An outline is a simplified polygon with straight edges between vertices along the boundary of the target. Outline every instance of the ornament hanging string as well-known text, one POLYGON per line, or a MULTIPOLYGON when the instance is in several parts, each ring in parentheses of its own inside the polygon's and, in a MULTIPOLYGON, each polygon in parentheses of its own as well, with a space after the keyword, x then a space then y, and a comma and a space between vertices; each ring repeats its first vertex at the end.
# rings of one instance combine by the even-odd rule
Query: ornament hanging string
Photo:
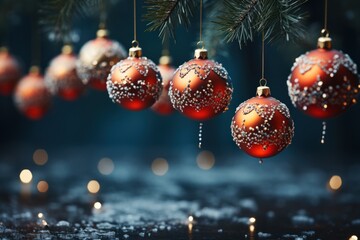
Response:
POLYGON ((325 1, 324 12, 324 30, 327 31, 327 17, 328 5, 328 1, 327 0, 323 0, 325 1))
POLYGON ((133 13, 134 17, 134 42, 137 42, 137 28, 136 23, 137 25, 136 18, 136 0, 133 1, 134 5, 133 8, 134 6, 134 15, 133 13))
POLYGON ((106 27, 107 14, 106 11, 107 7, 106 4, 106 0, 100 0, 99 8, 100 12, 99 17, 99 29, 105 29, 106 27))
POLYGON ((262 37, 261 44, 262 42, 261 57, 261 78, 259 82, 260 86, 266 86, 267 84, 267 80, 266 80, 264 75, 265 63, 265 44, 264 29, 262 32, 262 37))

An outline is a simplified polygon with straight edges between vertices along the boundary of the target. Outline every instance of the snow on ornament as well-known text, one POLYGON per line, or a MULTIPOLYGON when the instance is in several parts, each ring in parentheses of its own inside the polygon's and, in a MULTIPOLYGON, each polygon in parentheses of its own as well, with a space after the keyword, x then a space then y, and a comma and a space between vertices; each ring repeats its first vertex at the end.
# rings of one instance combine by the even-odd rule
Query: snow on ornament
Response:
POLYGON ((138 111, 151 107, 158 99, 162 90, 162 79, 159 70, 153 61, 145 57, 142 57, 142 49, 138 46, 138 42, 134 40, 133 45, 129 50, 129 58, 122 60, 113 66, 107 80, 107 88, 110 99, 124 108, 129 110, 138 111))
POLYGON ((173 78, 170 82, 169 96, 174 108, 187 117, 192 119, 201 121, 210 119, 222 113, 227 110, 231 100, 233 89, 231 80, 225 68, 220 64, 207 58, 207 50, 203 48, 195 49, 195 58, 185 63, 178 68, 174 74, 173 78))
POLYGON ((80 51, 78 60, 76 64, 77 73, 82 80, 85 85, 88 84, 95 89, 103 91, 107 90, 106 89, 106 83, 107 77, 113 65, 114 65, 121 60, 126 58, 126 52, 122 45, 118 42, 110 39, 108 36, 108 31, 104 29, 99 29, 97 33, 97 39, 91 40, 84 44, 80 51))
POLYGON ((237 108, 231 123, 231 131, 233 139, 239 148, 243 150, 249 155, 259 159, 260 163, 262 163, 262 159, 265 158, 271 157, 279 153, 289 145, 294 135, 294 123, 290 116, 289 110, 286 105, 274 98, 270 94, 270 88, 266 86, 259 86, 257 89, 257 95, 254 97, 240 104, 237 108))
POLYGON ((297 58, 293 66, 287 82, 289 94, 293 105, 308 115, 317 118, 324 119, 337 116, 348 109, 352 105, 356 103, 356 99, 359 92, 359 78, 357 70, 357 66, 348 55, 340 51, 332 49, 331 44, 331 40, 327 35, 318 39, 318 49, 306 53, 297 58))

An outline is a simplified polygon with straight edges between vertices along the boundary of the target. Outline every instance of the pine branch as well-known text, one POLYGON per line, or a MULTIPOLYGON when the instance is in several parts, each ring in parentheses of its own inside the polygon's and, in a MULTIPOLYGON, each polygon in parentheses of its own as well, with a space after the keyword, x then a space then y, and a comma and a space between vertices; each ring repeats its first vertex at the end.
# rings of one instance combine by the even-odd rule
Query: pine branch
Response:
POLYGON ((145 6, 147 10, 144 16, 145 20, 149 21, 147 31, 154 31, 159 30, 159 35, 163 41, 167 38, 171 37, 175 39, 175 30, 178 25, 184 25, 186 29, 190 26, 191 17, 193 16, 196 5, 194 0, 145 0, 145 6))
POLYGON ((60 39, 64 41, 69 41, 69 32, 71 24, 73 17, 77 15, 82 16, 87 15, 91 9, 95 8, 95 6, 98 10, 99 0, 42 0, 40 12, 41 19, 40 22, 45 28, 46 31, 53 32, 55 35, 55 39, 60 39))
POLYGON ((219 20, 214 22, 218 25, 218 29, 223 32, 226 41, 230 42, 236 39, 239 43, 240 47, 249 40, 253 39, 254 34, 259 33, 264 30, 265 32, 265 38, 269 41, 285 37, 285 40, 302 38, 303 28, 301 21, 304 17, 304 14, 300 12, 300 6, 307 1, 305 0, 224 0, 224 9, 219 16, 219 20))

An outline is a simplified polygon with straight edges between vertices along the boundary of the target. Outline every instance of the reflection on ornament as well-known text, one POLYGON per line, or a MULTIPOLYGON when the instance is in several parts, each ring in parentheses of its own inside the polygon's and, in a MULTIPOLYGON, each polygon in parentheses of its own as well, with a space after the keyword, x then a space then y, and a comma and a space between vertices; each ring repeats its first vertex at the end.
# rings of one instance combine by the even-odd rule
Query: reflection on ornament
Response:
POLYGON ((239 148, 243 149, 247 154, 260 159, 273 156, 280 152, 290 144, 294 133, 294 125, 288 109, 285 104, 284 104, 270 96, 270 90, 267 86, 258 87, 257 96, 250 99, 240 104, 236 110, 235 116, 233 117, 231 125, 231 130, 233 138, 239 148))
POLYGON ((171 114, 174 110, 171 103, 168 93, 170 86, 170 81, 172 78, 175 71, 175 69, 171 66, 170 65, 170 57, 168 56, 162 56, 160 59, 160 63, 158 66, 158 68, 162 77, 163 81, 163 89, 161 94, 158 100, 152 105, 151 109, 156 112, 162 115, 167 115, 171 114))
POLYGON ((95 89, 105 91, 106 89, 106 80, 109 73, 113 65, 126 57, 126 52, 124 48, 116 41, 109 39, 107 31, 104 29, 100 29, 97 33, 97 38, 93 40, 87 41, 81 49, 79 54, 79 58, 76 65, 77 72, 79 76, 82 80, 84 84, 88 84, 95 89))
POLYGON ((10 95, 13 91, 17 83, 21 76, 21 73, 20 66, 17 60, 11 55, 10 54, 6 48, 2 47, 1 49, 0 47, 0 95, 10 95))
POLYGON ((189 118, 196 120, 207 120, 227 110, 227 107, 230 102, 233 89, 231 81, 226 70, 218 63, 207 59, 207 53, 206 49, 197 49, 195 52, 195 58, 185 63, 178 68, 174 74, 174 76, 170 83, 169 94, 173 107, 189 118))
POLYGON ((76 57, 73 53, 72 47, 68 45, 64 45, 63 49, 61 54, 53 59, 50 64, 46 72, 45 77, 45 83, 48 88, 53 95, 58 95, 62 98, 69 101, 77 99, 81 94, 84 91, 85 87, 78 76, 76 72, 76 57))
POLYGON ((142 51, 140 47, 139 48, 136 41, 135 44, 129 51, 129 57, 126 59, 119 62, 113 66, 107 80, 107 88, 110 99, 115 103, 117 103, 126 109, 135 111, 144 109, 152 106, 159 97, 162 90, 162 81, 160 73, 153 61, 142 56, 142 51))
POLYGON ((293 65, 292 70, 287 82, 290 97, 294 106, 301 110, 305 113, 313 117, 323 119, 337 116, 343 112, 356 102, 356 98, 358 94, 360 86, 358 73, 356 64, 352 61, 348 55, 336 50, 331 49, 331 39, 328 37, 321 37, 318 44, 319 48, 298 57, 293 65))
POLYGON ((39 68, 35 67, 32 67, 28 75, 27 75, 20 80, 15 90, 14 99, 16 105, 20 112, 21 112, 29 118, 34 120, 39 119, 47 112, 50 107, 51 103, 51 97, 50 93, 46 87, 44 81, 43 77, 40 73, 39 68))

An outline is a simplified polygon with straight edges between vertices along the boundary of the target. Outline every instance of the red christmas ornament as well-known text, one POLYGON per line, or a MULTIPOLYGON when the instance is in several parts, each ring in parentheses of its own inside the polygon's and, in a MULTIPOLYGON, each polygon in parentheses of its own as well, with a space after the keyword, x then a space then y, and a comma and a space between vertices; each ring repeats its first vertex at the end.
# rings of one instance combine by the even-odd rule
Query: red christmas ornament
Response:
POLYGON ((45 77, 45 83, 48 88, 52 94, 57 95, 66 100, 71 101, 77 99, 81 95, 85 88, 85 87, 81 80, 78 76, 76 70, 76 56, 74 55, 71 46, 65 45, 63 49, 61 54, 53 59, 50 64, 46 72, 45 77))
POLYGON ((36 120, 42 118, 45 113, 47 112, 50 107, 51 103, 51 95, 49 91, 46 87, 44 83, 44 78, 40 73, 38 67, 32 67, 28 75, 27 75, 21 79, 16 87, 14 96, 14 100, 17 107, 24 115, 31 119, 36 120))
POLYGON ((19 79, 20 79, 21 75, 20 65, 16 59, 12 56, 10 54, 6 48, 0 48, 0 95, 6 95, 4 96, 10 95, 13 91, 19 79))
POLYGON ((126 109, 136 111, 145 109, 153 105, 160 95, 162 90, 162 81, 161 76, 155 64, 149 59, 142 57, 142 51, 135 40, 133 46, 129 51, 129 57, 126 59, 119 62, 113 66, 107 80, 107 88, 110 99, 115 103, 117 103, 126 109))
POLYGON ((207 120, 225 111, 226 111, 231 99, 233 89, 231 81, 225 68, 223 68, 221 64, 207 59, 207 49, 197 49, 195 52, 195 58, 185 63, 178 68, 174 74, 173 78, 170 82, 169 94, 173 107, 189 118, 196 120, 207 120))
POLYGON ((175 69, 171 66, 170 65, 170 57, 168 56, 162 56, 160 59, 160 63, 158 66, 158 68, 162 77, 163 81, 163 89, 161 94, 158 100, 152 105, 151 109, 156 112, 162 115, 167 115, 171 114, 174 110, 171 103, 168 93, 170 86, 170 81, 175 71, 175 69))
POLYGON ((113 65, 114 65, 121 60, 126 58, 126 52, 124 48, 116 41, 109 39, 107 30, 103 29, 99 29, 97 33, 97 38, 93 40, 88 41, 81 49, 79 54, 79 58, 77 62, 77 72, 79 76, 82 80, 84 84, 88 84, 95 89, 105 91, 106 89, 106 80, 109 73, 113 65))
POLYGON ((270 96, 270 90, 267 86, 262 86, 257 88, 257 96, 250 99, 240 104, 236 110, 235 116, 233 117, 231 125, 231 130, 233 138, 237 145, 248 154, 259 159, 271 157, 279 153, 290 144, 294 133, 294 125, 288 109, 285 104, 270 96))
POLYGON ((343 112, 356 102, 356 98, 360 87, 359 82, 359 78, 356 65, 348 55, 336 50, 331 49, 331 38, 328 37, 328 33, 323 30, 324 36, 319 38, 318 43, 318 48, 297 58, 292 68, 292 71, 288 79, 287 83, 290 97, 294 106, 301 110, 305 113, 313 117, 323 119, 337 116, 343 112))

